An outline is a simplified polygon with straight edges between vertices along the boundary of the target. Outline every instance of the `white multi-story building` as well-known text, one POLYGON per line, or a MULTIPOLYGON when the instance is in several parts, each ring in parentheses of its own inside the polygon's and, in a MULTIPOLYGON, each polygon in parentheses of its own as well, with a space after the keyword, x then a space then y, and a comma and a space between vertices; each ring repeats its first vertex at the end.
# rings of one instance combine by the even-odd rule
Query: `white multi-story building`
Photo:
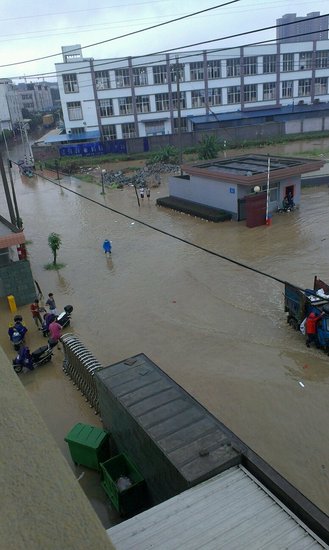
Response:
POLYGON ((15 90, 15 86, 10 79, 0 79, 0 116, 1 130, 13 130, 22 117, 20 106, 17 98, 15 90))
POLYGON ((329 101, 328 79, 329 75, 329 39, 311 42, 280 44, 265 44, 222 50, 195 51, 152 55, 132 58, 95 60, 83 58, 80 45, 62 47, 63 63, 56 64, 57 75, 65 125, 67 132, 81 137, 91 135, 107 140, 173 133, 177 132, 179 121, 182 130, 188 130, 192 128, 189 118, 202 115, 292 105, 300 103, 309 104, 329 101))
POLYGON ((16 88, 16 93, 22 108, 24 108, 32 112, 46 112, 53 109, 53 101, 50 87, 48 83, 42 82, 31 82, 29 83, 19 83, 16 88))

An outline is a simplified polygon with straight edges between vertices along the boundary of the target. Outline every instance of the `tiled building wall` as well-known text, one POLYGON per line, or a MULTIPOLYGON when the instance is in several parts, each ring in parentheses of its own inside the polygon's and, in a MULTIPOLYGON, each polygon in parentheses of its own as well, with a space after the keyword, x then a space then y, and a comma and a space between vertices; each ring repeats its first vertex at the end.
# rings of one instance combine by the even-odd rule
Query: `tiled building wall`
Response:
POLYGON ((17 306, 25 305, 32 302, 36 297, 36 292, 30 264, 28 260, 22 260, 20 261, 12 262, 6 266, 0 267, 0 290, 2 297, 9 295, 13 295, 15 299, 17 306))

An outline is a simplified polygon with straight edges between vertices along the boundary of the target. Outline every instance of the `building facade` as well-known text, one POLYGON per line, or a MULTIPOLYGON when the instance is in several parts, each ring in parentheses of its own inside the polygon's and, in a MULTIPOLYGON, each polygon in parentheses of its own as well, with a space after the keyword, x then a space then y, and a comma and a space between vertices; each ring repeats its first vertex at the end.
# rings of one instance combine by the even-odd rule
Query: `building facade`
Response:
POLYGON ((15 86, 11 79, 0 79, 0 124, 1 126, 0 131, 5 130, 13 130, 15 127, 18 121, 20 121, 22 117, 21 111, 18 99, 16 95, 15 86))
POLYGON ((133 58, 97 60, 83 58, 80 45, 62 47, 63 63, 55 64, 66 131, 79 139, 87 139, 89 134, 102 140, 113 140, 176 133, 180 127, 181 131, 193 130, 189 118, 213 113, 220 119, 222 113, 272 108, 289 105, 329 102, 328 80, 329 76, 329 40, 296 43, 255 45, 222 50, 192 51, 188 52, 160 54, 133 58))
POLYGON ((51 88, 49 84, 44 82, 38 83, 34 83, 19 83, 16 88, 16 92, 21 108, 25 108, 31 112, 47 112, 54 108, 53 97, 51 92, 51 88))
POLYGON ((277 27, 277 40, 279 40, 283 43, 287 43, 302 42, 306 40, 328 40, 328 33, 329 17, 327 16, 320 17, 320 12, 312 12, 303 17, 297 17, 295 13, 286 14, 276 21, 277 25, 286 25, 277 27))

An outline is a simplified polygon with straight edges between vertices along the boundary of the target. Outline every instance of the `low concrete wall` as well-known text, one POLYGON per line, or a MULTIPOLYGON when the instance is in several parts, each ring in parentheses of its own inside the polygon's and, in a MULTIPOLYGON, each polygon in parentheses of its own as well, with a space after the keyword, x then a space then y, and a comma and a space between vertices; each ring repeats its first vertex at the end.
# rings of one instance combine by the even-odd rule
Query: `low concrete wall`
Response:
POLYGON ((19 306, 25 305, 32 302, 36 297, 36 292, 32 273, 29 260, 20 260, 22 261, 10 262, 8 265, 0 267, 0 279, 1 297, 5 297, 12 294, 15 298, 16 304, 19 306))

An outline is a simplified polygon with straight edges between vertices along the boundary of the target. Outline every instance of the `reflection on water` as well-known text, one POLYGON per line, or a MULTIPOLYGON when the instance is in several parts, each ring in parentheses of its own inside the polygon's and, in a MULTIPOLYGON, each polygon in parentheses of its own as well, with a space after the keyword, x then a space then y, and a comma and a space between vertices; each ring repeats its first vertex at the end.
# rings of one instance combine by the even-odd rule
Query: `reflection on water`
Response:
MULTIPOLYGON (((71 178, 63 179, 62 184, 110 207, 134 217, 135 221, 110 211, 39 178, 24 183, 15 170, 15 184, 27 239, 31 240, 28 250, 34 274, 44 293, 54 292, 60 309, 69 302, 74 306, 71 328, 104 366, 141 352, 145 353, 308 497, 328 513, 328 480, 326 472, 329 449, 327 433, 329 392, 328 382, 329 364, 327 356, 305 347, 303 336, 287 326, 283 306, 283 287, 278 283, 208 254, 139 224, 138 219, 202 246, 304 287, 312 286, 315 273, 325 280, 329 278, 328 222, 329 196, 328 187, 304 190, 300 209, 290 214, 274 215, 272 226, 247 229, 245 225, 234 221, 216 224, 157 207, 156 198, 167 193, 165 184, 151 193, 151 199, 138 206, 133 188, 108 190, 102 198, 99 186, 89 185, 71 178), (60 233, 62 241, 57 260, 67 266, 59 272, 45 271, 43 266, 52 259, 46 238, 51 231, 60 233), (113 257, 105 259, 102 245, 105 237, 113 242, 113 257)), ((53 365, 25 376, 22 380, 66 456, 68 452, 62 439, 76 421, 85 421, 95 424, 98 420, 60 369, 61 352, 57 352, 53 365)), ((40 346, 40 335, 34 331, 28 308, 22 309, 30 327, 30 338, 40 346)), ((293 145, 303 150, 305 142, 293 145)), ((323 140, 322 147, 328 147, 329 140, 323 140)))

